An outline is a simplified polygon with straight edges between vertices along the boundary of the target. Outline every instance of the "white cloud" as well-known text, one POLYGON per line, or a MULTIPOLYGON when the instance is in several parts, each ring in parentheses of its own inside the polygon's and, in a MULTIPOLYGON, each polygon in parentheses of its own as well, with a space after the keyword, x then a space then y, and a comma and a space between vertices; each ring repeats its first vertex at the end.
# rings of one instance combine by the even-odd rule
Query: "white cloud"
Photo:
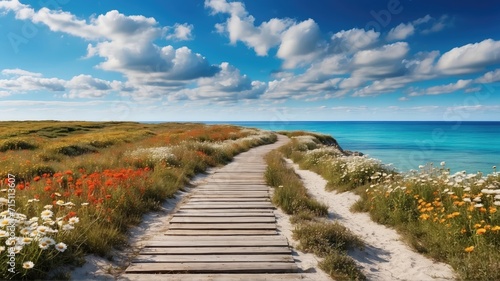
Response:
POLYGON ((34 76, 22 76, 15 76, 8 79, 0 79, 0 90, 6 91, 10 93, 24 93, 30 91, 38 91, 42 90, 55 91, 65 91, 65 81, 61 79, 55 78, 45 78, 34 76))
POLYGON ((193 38, 192 32, 194 28, 195 27, 191 24, 183 23, 185 24, 175 24, 173 27, 173 33, 167 35, 166 38, 170 40, 183 41, 192 40, 193 38))
POLYGON ((500 69, 496 69, 496 70, 485 73, 484 75, 476 79, 475 78, 475 82, 480 83, 491 83, 495 82, 500 81, 500 69))
POLYGON ((367 78, 388 77, 401 75, 404 70, 403 60, 407 55, 409 51, 409 45, 405 42, 399 42, 390 44, 374 49, 360 51, 353 56, 352 63, 354 70, 351 76, 359 76, 367 78))
POLYGON ((438 61, 436 66, 439 71, 445 74, 465 74, 477 72, 483 69, 487 66, 500 63, 500 41, 496 41, 491 39, 487 39, 478 43, 464 45, 464 46, 454 48, 442 55, 438 61))
POLYGON ((334 34, 331 38, 330 51, 334 53, 354 53, 354 52, 372 47, 378 42, 380 35, 381 34, 372 30, 366 31, 362 29, 353 28, 355 29, 343 30, 334 34))
POLYGON ((390 30, 386 37, 387 41, 391 41, 404 40, 418 32, 423 34, 427 34, 437 32, 442 30, 451 24, 447 15, 444 15, 437 19, 434 18, 429 15, 423 17, 408 23, 402 23, 395 27, 390 30))
MULTIPOLYGON (((447 27, 452 25, 451 18, 447 15, 442 15, 439 19, 435 19, 431 17, 424 22, 427 23, 427 22, 431 23, 431 26, 421 31, 422 34, 428 34, 438 32, 442 30, 447 27)), ((426 18, 429 16, 427 14, 426 18)))
POLYGON ((255 18, 248 14, 243 3, 239 2, 232 2, 228 3, 226 0, 205 0, 205 7, 210 8, 213 14, 220 13, 230 14, 230 16, 225 23, 219 24, 216 25, 216 30, 220 33, 228 33, 231 44, 236 44, 239 40, 249 47, 254 49, 258 56, 267 56, 269 49, 279 45, 281 41, 281 35, 289 26, 293 24, 293 21, 289 19, 272 19, 266 22, 262 22, 260 26, 254 26, 255 18))
POLYGON ((312 62, 319 55, 321 51, 319 47, 321 39, 319 28, 315 21, 310 19, 292 26, 283 33, 280 46, 277 53, 277 57, 284 59, 284 68, 293 68, 305 62, 312 62))
POLYGON ((277 57, 283 59, 285 68, 293 68, 305 62, 309 62, 315 59, 321 51, 318 47, 321 43, 321 36, 318 25, 314 20, 310 19, 298 23, 293 20, 286 18, 282 19, 274 18, 264 22, 257 26, 255 23, 255 18, 247 12, 243 3, 239 2, 228 2, 225 0, 205 0, 205 7, 210 8, 213 14, 220 13, 229 14, 229 18, 223 23, 217 23, 215 27, 218 33, 227 33, 231 44, 235 44, 239 41, 243 42, 247 47, 251 48, 260 56, 266 56, 271 48, 278 47, 277 57))
MULTIPOLYGON (((128 80, 127 89, 129 93, 133 88, 138 96, 149 96, 168 95, 198 78, 214 76, 220 69, 217 65, 212 65, 200 54, 195 53, 185 46, 175 49, 171 46, 160 46, 153 42, 164 35, 173 40, 186 40, 191 39, 193 26, 186 23, 173 25, 173 33, 169 34, 169 28, 160 26, 154 18, 140 15, 125 15, 113 10, 101 15, 93 16, 88 20, 80 19, 73 14, 60 10, 51 10, 47 8, 42 8, 36 12, 28 6, 19 4, 11 5, 7 9, 3 3, 0 8, 16 11, 17 14, 23 9, 31 9, 32 13, 25 13, 32 22, 47 25, 51 31, 66 33, 90 41, 87 48, 87 58, 96 56, 105 59, 97 67, 109 71, 121 72, 128 80)), ((78 96, 90 96, 91 92, 73 90, 71 94, 78 96)), ((97 91, 93 96, 102 96, 102 92, 97 91)))
POLYGON ((40 73, 35 73, 17 68, 15 69, 4 69, 0 72, 2 75, 9 76, 29 76, 36 77, 40 77, 43 75, 40 73))
POLYGON ((387 36, 387 40, 391 41, 402 40, 406 39, 407 38, 415 33, 415 29, 412 23, 411 23, 406 24, 402 23, 390 30, 387 36))
POLYGON ((74 98, 93 98, 102 97, 108 94, 113 91, 118 91, 122 90, 122 83, 117 81, 108 81, 96 78, 89 75, 78 75, 69 80, 66 84, 66 88, 70 91, 67 97, 74 98))
POLYGON ((472 85, 473 81, 469 79, 467 80, 463 80, 461 79, 454 83, 450 83, 445 85, 441 85, 430 87, 424 90, 418 91, 413 91, 409 96, 433 95, 438 95, 452 93, 457 91, 466 89, 467 88, 472 85))
POLYGON ((9 0, 7 1, 3 0, 5 1, 0 1, 0 13, 3 9, 4 13, 11 11, 12 11, 16 14, 16 18, 19 19, 26 19, 30 18, 33 14, 34 13, 33 9, 26 5, 20 3, 19 0, 9 0))
POLYGON ((97 97, 101 97, 115 91, 120 91, 127 90, 124 86, 122 82, 116 81, 108 81, 96 78, 89 75, 79 75, 74 77, 69 80, 65 80, 57 78, 48 78, 42 77, 40 73, 35 73, 20 69, 5 69, 0 72, 4 75, 8 75, 8 79, 0 79, 0 92, 3 92, 3 95, 20 94, 35 91, 45 91, 65 93, 65 96, 70 97, 78 97, 82 98, 97 97))
POLYGON ((420 25, 428 22, 432 20, 433 18, 429 15, 427 15, 423 17, 413 21, 412 23, 415 25, 420 25))

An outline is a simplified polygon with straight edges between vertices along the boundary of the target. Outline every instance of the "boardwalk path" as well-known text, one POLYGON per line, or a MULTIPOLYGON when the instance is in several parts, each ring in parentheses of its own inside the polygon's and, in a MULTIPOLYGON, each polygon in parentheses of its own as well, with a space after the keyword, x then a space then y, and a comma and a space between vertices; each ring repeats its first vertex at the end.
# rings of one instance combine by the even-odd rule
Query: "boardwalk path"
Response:
POLYGON ((269 188, 265 183, 264 176, 266 166, 263 156, 268 152, 286 143, 288 138, 281 136, 277 143, 258 147, 237 156, 234 161, 216 172, 203 183, 194 189, 191 195, 174 214, 165 235, 151 239, 122 276, 121 280, 239 280, 303 280, 305 274, 299 274, 286 239, 277 233, 274 207, 270 201, 269 188))

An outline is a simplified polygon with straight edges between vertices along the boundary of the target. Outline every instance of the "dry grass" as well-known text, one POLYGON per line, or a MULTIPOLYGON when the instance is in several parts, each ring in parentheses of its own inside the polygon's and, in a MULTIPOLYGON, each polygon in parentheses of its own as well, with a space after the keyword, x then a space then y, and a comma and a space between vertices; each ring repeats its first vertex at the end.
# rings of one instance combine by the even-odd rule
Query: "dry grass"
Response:
POLYGON ((292 215, 291 221, 295 226, 293 233, 295 239, 299 241, 299 247, 304 251, 313 253, 325 259, 320 263, 320 267, 331 276, 336 279, 363 280, 366 279, 353 260, 346 253, 347 250, 356 247, 363 247, 362 241, 350 231, 338 223, 333 223, 327 222, 320 218, 328 215, 328 207, 314 199, 310 197, 302 181, 292 168, 287 167, 286 163, 283 158, 283 154, 278 151, 273 151, 266 156, 268 167, 266 171, 266 177, 267 183, 275 188, 272 201, 286 213, 292 215))
MULTIPOLYGON (((223 165, 232 159, 234 155, 259 145, 276 141, 275 135, 233 126, 171 123, 161 124, 144 124, 128 122, 63 122, 44 121, 40 122, 0 122, 0 163, 1 169, 0 219, 6 219, 5 224, 10 223, 10 216, 14 215, 15 235, 19 238, 11 242, 17 251, 15 265, 18 273, 12 274, 6 270, 0 271, 0 279, 20 279, 49 278, 48 272, 62 265, 79 264, 85 254, 92 253, 111 258, 110 253, 113 248, 126 247, 126 235, 130 226, 139 223, 144 213, 157 209, 164 200, 173 196, 176 191, 184 186, 191 177, 211 166, 223 165), (15 186, 15 206, 8 213, 7 192, 12 181, 15 186), (34 268, 22 269, 23 263, 34 262, 34 268), (49 238, 56 243, 63 243, 58 250, 49 238), (50 242, 48 246, 40 243, 44 239, 50 242)), ((6 265, 8 248, 0 248, 0 262, 6 265)), ((0 242, 3 246, 8 241, 3 232, 7 225, 0 225, 0 242)))

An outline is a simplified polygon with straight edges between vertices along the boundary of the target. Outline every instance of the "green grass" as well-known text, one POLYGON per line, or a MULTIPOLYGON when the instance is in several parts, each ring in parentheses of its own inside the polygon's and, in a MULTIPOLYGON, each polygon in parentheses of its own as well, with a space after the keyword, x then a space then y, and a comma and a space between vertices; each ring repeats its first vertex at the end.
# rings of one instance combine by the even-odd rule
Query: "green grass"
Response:
MULTIPOLYGON (((4 148, 0 155, 0 186, 1 192, 0 212, 7 211, 7 206, 1 202, 6 199, 9 175, 15 176, 16 202, 15 210, 20 221, 16 231, 17 237, 29 237, 37 227, 43 225, 59 232, 42 234, 68 246, 64 252, 57 251, 53 245, 43 250, 36 240, 20 247, 16 262, 17 274, 11 274, 6 270, 0 271, 0 279, 22 279, 51 278, 47 274, 63 265, 80 265, 84 255, 92 253, 112 259, 112 250, 127 247, 127 230, 141 221, 143 214, 158 209, 163 201, 170 198, 196 174, 204 171, 209 167, 227 164, 237 154, 259 145, 276 142, 276 135, 233 126, 193 124, 187 123, 144 124, 129 122, 63 122, 42 121, 38 122, 0 122, 0 147, 4 148), (154 155, 152 148, 166 148, 168 155, 154 155), (22 269, 22 264, 29 260, 36 265, 31 269, 22 269), (52 212, 47 218, 42 217, 42 212, 48 208, 52 212), (27 225, 31 225, 30 230, 22 229, 27 225), (74 218, 78 218, 78 222, 69 222, 74 218), (64 230, 62 226, 75 228, 64 230)), ((0 263, 6 264, 8 258, 6 249, 0 252, 0 263)), ((0 244, 5 245, 7 237, 0 237, 0 244)), ((4 212, 0 220, 9 214, 4 212)), ((58 276, 63 276, 65 272, 58 272, 58 276)))
POLYGON ((331 276, 336 279, 365 280, 364 276, 355 263, 346 253, 347 250, 357 247, 363 247, 363 242, 356 236, 346 228, 336 222, 332 223, 327 221, 323 218, 328 215, 328 207, 314 199, 310 197, 299 176, 294 172, 293 168, 289 168, 283 158, 283 154, 278 151, 272 151, 266 157, 266 161, 268 165, 265 175, 267 183, 274 188, 273 199, 273 203, 280 207, 284 212, 292 216, 290 220, 295 226, 293 233, 294 239, 299 240, 299 248, 306 252, 311 252, 323 258, 320 267, 331 276))
MULTIPOLYGON (((351 211, 368 212, 374 221, 395 228, 406 242, 418 252, 439 261, 451 264, 460 280, 500 280, 500 195, 500 175, 495 172, 487 176, 480 174, 466 174, 458 173, 451 175, 443 162, 441 166, 426 165, 418 171, 407 174, 398 174, 375 160, 362 157, 348 156, 333 146, 324 145, 314 134, 310 134, 316 139, 296 138, 281 150, 287 157, 291 158, 302 167, 314 171, 324 177, 328 182, 328 190, 353 191, 362 198, 352 206, 351 211)), ((305 133, 298 133, 300 137, 305 133)))

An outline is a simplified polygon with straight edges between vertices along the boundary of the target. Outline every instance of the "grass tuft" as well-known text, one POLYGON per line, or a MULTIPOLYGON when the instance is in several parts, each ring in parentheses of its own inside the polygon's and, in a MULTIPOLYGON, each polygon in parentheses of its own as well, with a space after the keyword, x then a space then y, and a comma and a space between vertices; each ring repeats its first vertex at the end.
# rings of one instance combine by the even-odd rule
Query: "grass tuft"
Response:
POLYGON ((286 213, 292 215, 290 220, 295 226, 293 233, 294 239, 298 240, 300 249, 305 251, 314 253, 324 259, 319 266, 332 277, 342 279, 361 280, 365 280, 362 273, 356 266, 355 262, 346 254, 346 250, 356 247, 362 247, 363 243, 360 239, 347 229, 338 223, 328 223, 320 218, 328 215, 328 207, 324 204, 310 197, 299 176, 294 172, 293 168, 288 167, 283 158, 283 154, 278 151, 272 151, 266 157, 266 161, 268 165, 265 175, 267 183, 275 188, 273 196, 273 203, 280 207, 286 213))

